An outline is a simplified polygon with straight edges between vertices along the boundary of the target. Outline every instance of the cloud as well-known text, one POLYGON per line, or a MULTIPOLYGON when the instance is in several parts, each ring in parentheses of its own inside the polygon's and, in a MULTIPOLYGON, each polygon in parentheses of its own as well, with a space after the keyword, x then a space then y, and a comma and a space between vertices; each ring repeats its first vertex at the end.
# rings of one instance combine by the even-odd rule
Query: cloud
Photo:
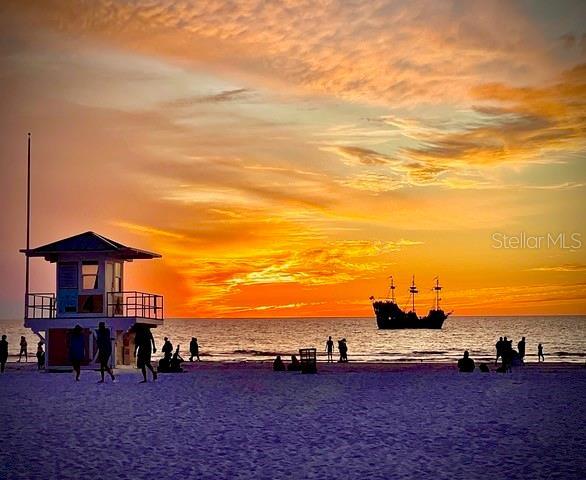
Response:
POLYGON ((397 161, 386 155, 369 149, 353 146, 325 146, 320 148, 323 151, 328 151, 339 155, 343 161, 349 165, 363 165, 372 166, 389 164, 393 163, 397 163, 397 161))
POLYGON ((529 271, 557 272, 582 272, 586 271, 586 264, 567 263, 561 265, 553 266, 549 266, 537 267, 529 269, 529 271))
POLYGON ((191 106, 195 104, 210 104, 231 102, 244 100, 250 98, 251 90, 246 88, 239 88, 241 89, 225 90, 214 94, 195 96, 194 97, 178 99, 167 103, 167 105, 177 107, 184 107, 191 106))

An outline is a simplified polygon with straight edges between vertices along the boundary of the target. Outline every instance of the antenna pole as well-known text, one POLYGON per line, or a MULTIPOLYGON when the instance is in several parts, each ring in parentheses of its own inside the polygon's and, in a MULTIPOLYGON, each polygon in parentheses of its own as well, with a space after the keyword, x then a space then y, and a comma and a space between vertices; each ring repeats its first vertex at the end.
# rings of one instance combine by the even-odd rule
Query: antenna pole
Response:
POLYGON ((30 220, 31 214, 30 210, 31 188, 31 134, 29 131, 28 136, 27 163, 27 203, 26 210, 27 208, 26 243, 26 250, 25 257, 26 261, 25 268, 25 307, 24 318, 28 320, 28 310, 29 288, 29 256, 28 251, 30 248, 30 220))

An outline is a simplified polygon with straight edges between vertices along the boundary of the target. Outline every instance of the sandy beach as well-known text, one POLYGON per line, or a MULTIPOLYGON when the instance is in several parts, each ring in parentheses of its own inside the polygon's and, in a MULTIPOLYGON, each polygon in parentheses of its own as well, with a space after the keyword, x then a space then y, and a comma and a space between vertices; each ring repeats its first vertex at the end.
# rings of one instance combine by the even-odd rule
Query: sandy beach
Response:
POLYGON ((157 382, 140 385, 137 369, 119 369, 117 383, 96 384, 99 373, 85 370, 78 384, 69 373, 53 374, 37 373, 32 365, 9 364, 8 372, 0 376, 0 411, 4 439, 0 457, 0 479, 114 478, 289 479, 321 478, 576 479, 585 478, 586 368, 575 364, 530 364, 509 374, 459 374, 451 364, 319 364, 319 374, 272 373, 270 363, 218 363, 189 364, 184 374, 162 374, 157 382))

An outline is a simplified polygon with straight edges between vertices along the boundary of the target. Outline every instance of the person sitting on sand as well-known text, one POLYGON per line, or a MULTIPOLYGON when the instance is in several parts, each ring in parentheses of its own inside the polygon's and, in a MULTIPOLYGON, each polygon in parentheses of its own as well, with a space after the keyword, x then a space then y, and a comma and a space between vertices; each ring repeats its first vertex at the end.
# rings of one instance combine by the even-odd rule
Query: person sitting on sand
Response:
POLYGON ((169 341, 168 337, 164 337, 164 344, 161 350, 163 354, 165 359, 168 361, 170 361, 173 354, 173 346, 171 342, 169 341))
POLYGON ((43 347, 44 343, 42 340, 38 342, 38 346, 36 354, 38 370, 40 370, 44 368, 45 360, 45 353, 43 347))
POLYGON ((170 364, 170 371, 178 373, 184 371, 181 367, 181 363, 185 361, 184 360, 180 355, 180 345, 177 345, 176 350, 171 359, 170 364))
POLYGON ((538 346, 538 362, 544 361, 545 360, 543 351, 543 347, 541 343, 539 343, 538 346))
POLYGON ((279 356, 278 354, 273 363, 273 370, 276 371, 286 371, 286 368, 284 363, 282 360, 280 354, 279 356))
POLYGON ((19 355, 18 362, 21 362, 21 358, 23 354, 25 357, 25 362, 28 362, 27 343, 25 336, 21 336, 20 345, 20 350, 19 355))
POLYGON ((82 327, 80 325, 76 325, 74 328, 69 341, 69 355, 72 366, 74 371, 76 375, 74 380, 79 381, 80 379, 80 371, 81 363, 85 358, 85 339, 83 333, 82 327))
POLYGON ((199 355, 199 345, 196 337, 192 337, 190 344, 190 357, 189 362, 193 362, 194 357, 197 358, 197 361, 201 361, 199 355))
POLYGON ((155 342, 150 328, 146 327, 137 327, 135 339, 135 354, 137 358, 137 368, 141 369, 143 379, 140 383, 147 383, 147 376, 146 369, 148 368, 151 372, 155 382, 157 378, 157 374, 154 370, 151 364, 151 354, 156 352, 155 342))
POLYGON ((301 369, 301 365, 299 361, 296 356, 297 355, 292 355, 291 358, 291 363, 287 368, 288 371, 300 371, 301 369))
POLYGON ((8 356, 8 347, 7 336, 2 334, 2 338, 0 342, 0 373, 4 373, 7 360, 8 356))
POLYGON ((327 361, 329 363, 333 362, 334 343, 331 336, 330 335, 327 341, 326 341, 327 361))
POLYGON ((467 372, 465 373, 473 372, 475 368, 475 362, 469 356, 469 352, 466 350, 464 353, 463 358, 461 358, 458 362, 458 368, 460 372, 467 372))
POLYGON ((109 362, 112 352, 112 342, 110 330, 105 327, 105 322, 99 322, 96 341, 98 352, 98 358, 100 365, 100 369, 101 379, 98 383, 104 383, 105 371, 110 375, 112 381, 114 381, 115 377, 110 367, 109 362))

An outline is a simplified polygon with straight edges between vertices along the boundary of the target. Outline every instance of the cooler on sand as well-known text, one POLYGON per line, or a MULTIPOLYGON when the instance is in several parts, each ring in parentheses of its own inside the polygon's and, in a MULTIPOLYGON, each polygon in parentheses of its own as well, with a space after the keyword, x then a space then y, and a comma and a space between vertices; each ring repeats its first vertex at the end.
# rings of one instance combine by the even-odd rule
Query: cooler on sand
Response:
POLYGON ((317 373, 316 348, 306 348, 304 349, 299 349, 300 360, 301 366, 301 373, 317 373))

